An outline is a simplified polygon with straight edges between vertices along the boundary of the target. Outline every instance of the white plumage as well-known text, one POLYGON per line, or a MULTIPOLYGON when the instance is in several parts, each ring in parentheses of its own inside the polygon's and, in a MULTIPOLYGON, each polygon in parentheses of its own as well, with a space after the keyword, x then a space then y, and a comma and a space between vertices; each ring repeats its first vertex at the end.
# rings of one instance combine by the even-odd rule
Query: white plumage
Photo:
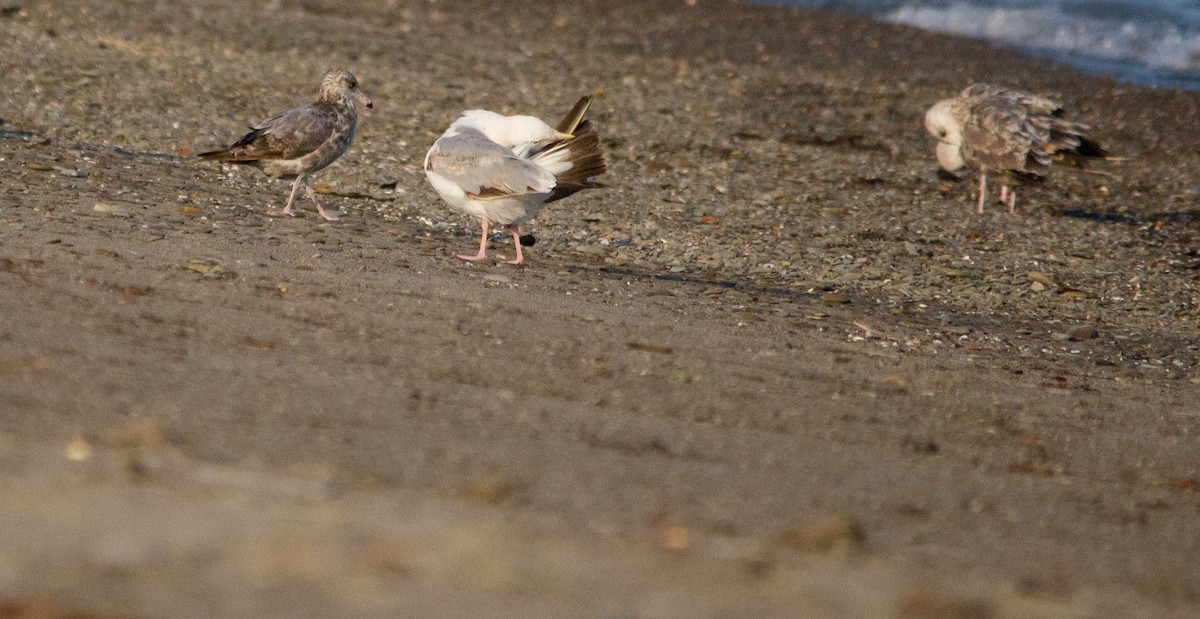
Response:
POLYGON ((485 110, 468 110, 448 128, 427 153, 424 164, 426 175, 434 189, 451 208, 479 219, 483 228, 479 252, 474 255, 459 255, 461 259, 475 261, 485 259, 489 223, 506 226, 514 238, 516 258, 508 263, 520 264, 523 260, 519 238, 519 224, 533 217, 546 205, 583 189, 602 186, 592 180, 606 170, 598 134, 590 121, 583 119, 594 97, 588 96, 581 99, 556 128, 532 116, 506 116, 485 110))

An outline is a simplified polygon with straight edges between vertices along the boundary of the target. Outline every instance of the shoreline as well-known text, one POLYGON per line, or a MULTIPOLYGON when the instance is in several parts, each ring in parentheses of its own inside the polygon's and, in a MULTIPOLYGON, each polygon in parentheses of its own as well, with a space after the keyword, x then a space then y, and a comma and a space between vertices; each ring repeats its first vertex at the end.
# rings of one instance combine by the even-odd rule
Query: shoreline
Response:
MULTIPOLYGON (((1146 47, 1147 41, 1121 40, 1122 36, 1150 38, 1140 32, 1147 28, 1162 28, 1165 22, 1121 22, 1115 23, 1099 18, 1087 23, 1078 22, 1079 16, 1072 18, 1057 14, 1049 6, 1040 6, 1016 19, 1011 13, 1022 11, 1014 7, 993 6, 971 16, 960 14, 956 17, 938 14, 934 6, 929 5, 905 12, 894 7, 890 10, 872 9, 855 5, 810 7, 781 0, 761 2, 761 4, 816 10, 825 10, 852 17, 871 19, 883 23, 906 24, 931 33, 940 33, 979 41, 1020 52, 1032 57, 1048 59, 1098 77, 1108 76, 1122 83, 1146 87, 1175 89, 1193 91, 1200 89, 1200 67, 1190 69, 1166 66, 1159 49, 1154 56, 1159 64, 1138 61, 1135 56, 1119 57, 1102 51, 1082 49, 1063 49, 1043 39, 1040 46, 1024 28, 1005 31, 1003 25, 986 33, 974 33, 954 30, 968 30, 967 23, 989 23, 996 18, 1008 24, 1017 21, 1027 24, 1031 21, 1046 19, 1056 25, 1053 37, 1047 32, 1040 33, 1044 37, 1057 38, 1063 29, 1078 36, 1083 32, 1091 39, 1135 55, 1137 49, 1146 47), (1135 34, 1123 35, 1127 30, 1135 34)), ((1163 36, 1180 35, 1178 23, 1171 23, 1163 36)), ((1182 20, 1186 17, 1175 15, 1175 19, 1182 20)), ((1187 27, 1183 26, 1183 34, 1187 35, 1187 27)), ((956 7, 961 11, 965 5, 956 7)))

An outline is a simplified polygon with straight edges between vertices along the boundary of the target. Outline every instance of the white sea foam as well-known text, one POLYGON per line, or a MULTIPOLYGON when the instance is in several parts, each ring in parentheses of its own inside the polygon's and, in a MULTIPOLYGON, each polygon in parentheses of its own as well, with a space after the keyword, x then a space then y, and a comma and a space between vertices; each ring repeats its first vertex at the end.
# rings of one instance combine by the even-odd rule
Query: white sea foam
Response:
POLYGON ((1200 4, 1194 0, 989 0, 967 1, 923 0, 776 0, 785 5, 818 7, 864 15, 885 21, 908 24, 926 29, 980 38, 1062 60, 1093 72, 1109 73, 1126 81, 1194 88, 1200 88, 1200 4))

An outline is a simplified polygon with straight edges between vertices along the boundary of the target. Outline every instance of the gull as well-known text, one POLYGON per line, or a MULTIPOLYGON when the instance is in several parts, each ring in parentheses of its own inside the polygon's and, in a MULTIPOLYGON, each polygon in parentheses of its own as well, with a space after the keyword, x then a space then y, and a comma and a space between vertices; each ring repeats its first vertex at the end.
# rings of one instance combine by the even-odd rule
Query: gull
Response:
POLYGON ((357 125, 357 103, 372 109, 373 102, 359 90, 357 78, 348 71, 333 68, 324 74, 317 100, 305 106, 287 110, 269 119, 250 127, 251 131, 227 148, 198 154, 199 159, 253 166, 274 178, 294 181, 289 199, 283 211, 286 215, 295 216, 292 206, 299 186, 303 183, 306 195, 316 204, 320 217, 335 222, 339 217, 326 213, 317 200, 309 181, 310 175, 330 165, 348 150, 353 140, 357 125))
POLYGON ((1087 168, 1089 159, 1109 157, 1110 153, 1097 142, 1084 135, 1090 126, 1065 119, 1061 105, 1044 97, 992 84, 973 84, 962 91, 958 97, 938 101, 925 114, 925 129, 938 141, 935 150, 940 167, 952 173, 969 167, 980 172, 978 212, 982 214, 986 193, 986 178, 989 173, 1002 175, 1000 201, 1007 204, 1009 214, 1015 211, 1016 191, 1008 186, 1009 182, 1042 180, 1048 173, 1053 163, 1087 168))
POLYGON ((506 116, 486 110, 466 110, 433 144, 424 161, 426 175, 433 188, 452 209, 479 218, 482 230, 478 254, 456 256, 468 262, 485 259, 489 224, 506 226, 513 236, 516 257, 508 264, 522 264, 523 258, 519 236, 519 224, 532 218, 546 205, 585 189, 603 187, 592 179, 604 173, 606 168, 598 132, 585 116, 594 98, 591 94, 581 98, 557 126, 553 127, 532 116, 506 116))

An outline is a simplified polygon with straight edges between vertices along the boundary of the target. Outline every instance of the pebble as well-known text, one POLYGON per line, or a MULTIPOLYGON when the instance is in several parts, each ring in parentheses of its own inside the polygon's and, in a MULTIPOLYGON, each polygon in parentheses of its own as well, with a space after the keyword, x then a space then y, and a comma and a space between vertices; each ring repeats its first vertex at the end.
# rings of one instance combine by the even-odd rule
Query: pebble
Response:
POLYGON ((848 304, 852 301, 847 295, 836 292, 828 292, 819 296, 819 299, 823 302, 829 304, 848 304))
POLYGON ((495 283, 509 283, 512 281, 511 278, 505 275, 491 273, 483 275, 482 279, 485 281, 495 283))
POLYGON ((86 439, 80 436, 77 436, 67 443, 64 453, 65 457, 72 462, 82 462, 88 460, 92 454, 92 447, 86 439))
POLYGON ((193 271, 206 275, 213 274, 221 274, 226 271, 225 267, 215 260, 203 259, 190 259, 187 265, 187 269, 193 271))
POLYGON ((126 214, 121 207, 111 203, 99 202, 93 206, 93 211, 100 213, 122 216, 126 214))
POLYGON ((1070 329, 1067 333, 1068 339, 1071 341, 1081 341, 1099 338, 1098 330, 1093 326, 1089 325, 1081 325, 1070 329))
POLYGON ((1055 286, 1055 282, 1047 274, 1037 271, 1029 271, 1026 276, 1029 281, 1036 284, 1039 283, 1043 285, 1043 288, 1034 288, 1037 290, 1041 290, 1046 288, 1055 286))

